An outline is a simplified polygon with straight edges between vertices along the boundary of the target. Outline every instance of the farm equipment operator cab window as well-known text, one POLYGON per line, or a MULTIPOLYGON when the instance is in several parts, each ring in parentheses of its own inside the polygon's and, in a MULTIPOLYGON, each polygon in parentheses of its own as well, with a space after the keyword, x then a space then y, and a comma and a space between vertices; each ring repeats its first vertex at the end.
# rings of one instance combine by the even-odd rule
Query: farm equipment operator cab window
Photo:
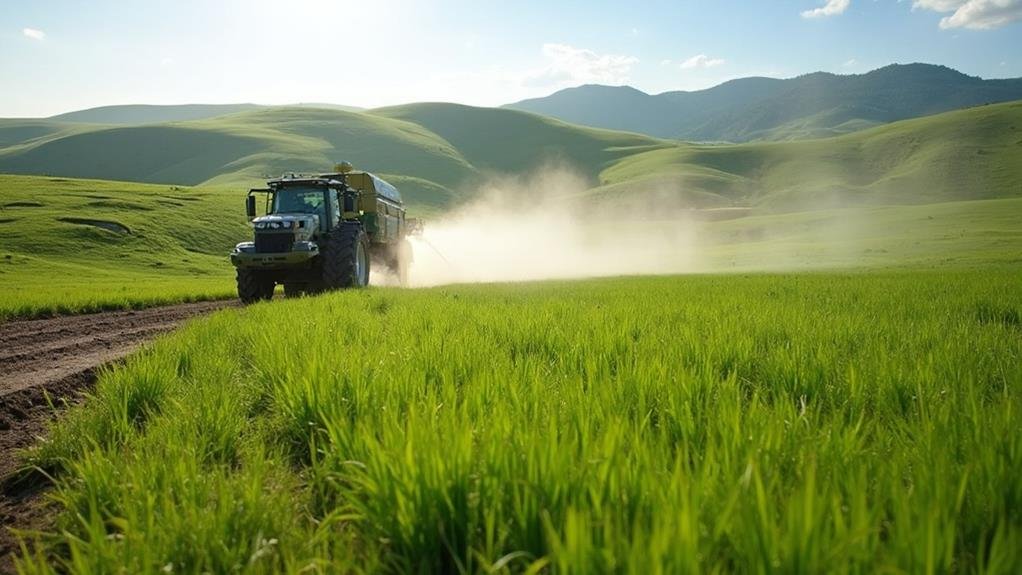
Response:
POLYGON ((325 214, 324 210, 325 198, 323 190, 313 188, 311 189, 286 189, 278 191, 275 195, 274 204, 274 214, 298 213, 317 214, 322 218, 325 214))

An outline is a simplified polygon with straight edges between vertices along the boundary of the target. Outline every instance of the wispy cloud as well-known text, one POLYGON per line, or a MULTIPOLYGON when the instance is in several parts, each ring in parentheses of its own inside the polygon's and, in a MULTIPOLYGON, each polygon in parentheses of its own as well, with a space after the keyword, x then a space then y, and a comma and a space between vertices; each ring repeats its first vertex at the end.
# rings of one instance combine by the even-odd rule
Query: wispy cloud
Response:
POLYGON ((844 13, 850 5, 850 0, 827 0, 823 6, 813 9, 801 12, 801 16, 808 19, 835 16, 844 13))
POLYGON ((718 58, 712 58, 704 54, 698 54, 687 59, 680 64, 681 69, 711 68, 722 65, 726 63, 726 60, 718 58))
POLYGON ((854 67, 858 65, 858 61, 853 58, 846 61, 842 64, 843 67, 848 68, 854 67))
POLYGON ((37 29, 25 27, 22 31, 23 36, 35 40, 39 41, 44 40, 46 36, 45 32, 37 29))
POLYGON ((974 29, 989 29, 998 28, 1018 20, 1022 19, 1022 0, 913 0, 913 8, 930 10, 942 13, 952 13, 941 19, 940 24, 941 29, 963 28, 974 29))
POLYGON ((543 53, 548 63, 542 68, 526 75, 522 84, 529 87, 554 87, 589 83, 612 84, 622 84, 628 81, 630 71, 639 60, 631 56, 611 54, 600 54, 590 50, 563 44, 549 43, 542 46, 543 53))

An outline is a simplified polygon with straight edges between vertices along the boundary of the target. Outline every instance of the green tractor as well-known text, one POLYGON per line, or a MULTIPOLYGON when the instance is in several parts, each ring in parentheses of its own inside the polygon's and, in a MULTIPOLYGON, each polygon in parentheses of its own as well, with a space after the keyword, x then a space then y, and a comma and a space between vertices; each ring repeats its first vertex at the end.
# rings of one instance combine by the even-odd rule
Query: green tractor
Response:
POLYGON ((250 190, 246 201, 247 213, 254 229, 254 241, 238 243, 230 255, 232 264, 237 268, 237 291, 242 302, 251 303, 272 298, 276 284, 282 284, 287 297, 318 293, 326 290, 365 287, 369 281, 371 265, 384 265, 404 286, 407 282, 408 268, 412 260, 412 251, 407 236, 419 229, 418 221, 407 219, 401 196, 396 188, 370 173, 353 170, 348 163, 337 165, 335 172, 310 176, 290 174, 267 182, 267 188, 250 190), (264 216, 256 217, 257 195, 264 195, 264 216))

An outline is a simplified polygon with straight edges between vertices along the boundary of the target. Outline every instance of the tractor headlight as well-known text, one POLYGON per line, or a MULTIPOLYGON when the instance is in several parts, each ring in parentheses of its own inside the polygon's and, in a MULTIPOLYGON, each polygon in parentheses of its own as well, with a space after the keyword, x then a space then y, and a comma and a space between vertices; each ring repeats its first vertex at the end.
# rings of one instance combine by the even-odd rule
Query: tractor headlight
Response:
POLYGON ((266 227, 266 223, 264 222, 257 222, 253 224, 255 229, 259 229, 259 230, 267 228, 266 227))

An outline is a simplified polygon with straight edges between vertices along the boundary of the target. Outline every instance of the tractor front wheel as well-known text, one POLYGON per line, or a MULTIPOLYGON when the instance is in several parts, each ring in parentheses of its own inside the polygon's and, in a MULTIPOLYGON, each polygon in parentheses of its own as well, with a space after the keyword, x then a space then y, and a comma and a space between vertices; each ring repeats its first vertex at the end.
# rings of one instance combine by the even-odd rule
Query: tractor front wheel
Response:
POLYGON ((272 299, 275 286, 274 282, 266 278, 257 271, 239 268, 237 271, 237 289, 240 300, 245 304, 249 304, 272 299))
POLYGON ((284 294, 286 298, 298 298, 305 294, 305 286, 302 284, 288 283, 283 284, 284 294))
POLYGON ((330 234, 321 251, 323 284, 326 289, 360 288, 366 286, 369 280, 370 266, 368 239, 360 223, 354 222, 344 222, 330 234))

